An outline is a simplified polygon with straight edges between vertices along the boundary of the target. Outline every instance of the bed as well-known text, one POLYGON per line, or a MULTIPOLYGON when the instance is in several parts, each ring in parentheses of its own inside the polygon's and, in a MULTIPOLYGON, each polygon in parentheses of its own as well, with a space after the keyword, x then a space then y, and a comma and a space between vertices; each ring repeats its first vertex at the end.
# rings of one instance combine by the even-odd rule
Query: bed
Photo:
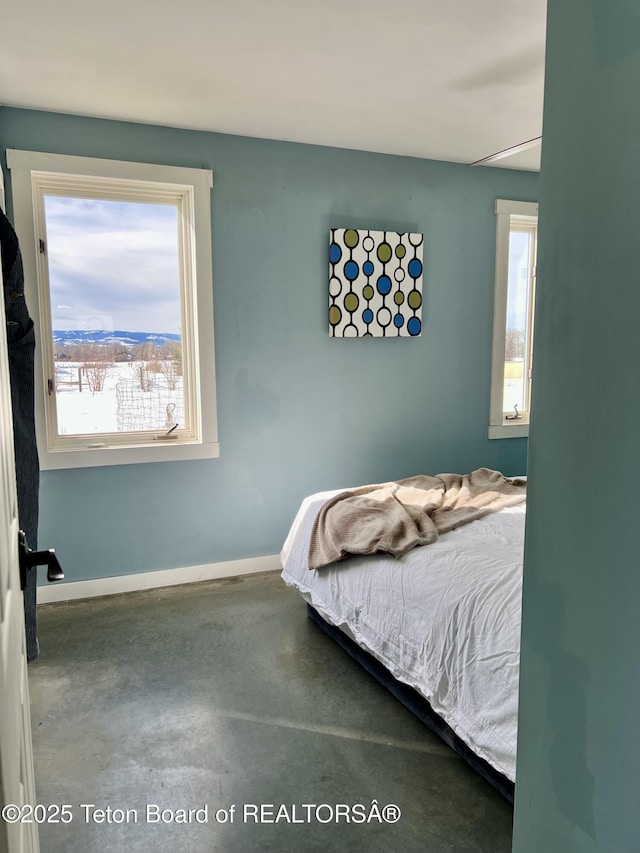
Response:
POLYGON ((512 802, 515 775, 521 591, 525 504, 505 508, 443 535, 431 544, 413 549, 399 559, 383 554, 355 557, 313 571, 308 569, 309 545, 313 524, 320 510, 338 492, 329 490, 306 497, 300 507, 281 552, 282 580, 299 591, 308 606, 310 616, 512 802))

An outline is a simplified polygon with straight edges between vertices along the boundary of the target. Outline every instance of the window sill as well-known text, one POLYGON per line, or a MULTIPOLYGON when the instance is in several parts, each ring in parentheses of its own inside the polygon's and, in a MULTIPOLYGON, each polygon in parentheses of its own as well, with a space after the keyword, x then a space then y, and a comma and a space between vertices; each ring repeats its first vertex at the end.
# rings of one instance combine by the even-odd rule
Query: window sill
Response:
POLYGON ((501 425, 490 425, 488 431, 488 439, 494 439, 516 438, 528 437, 529 433, 529 420, 518 420, 516 421, 506 422, 501 425))
POLYGON ((78 448, 62 451, 44 452, 40 451, 40 469, 51 470, 147 463, 152 462, 184 461, 197 459, 218 458, 220 454, 218 441, 207 443, 159 444, 130 447, 114 446, 95 449, 90 448, 84 449, 78 448))

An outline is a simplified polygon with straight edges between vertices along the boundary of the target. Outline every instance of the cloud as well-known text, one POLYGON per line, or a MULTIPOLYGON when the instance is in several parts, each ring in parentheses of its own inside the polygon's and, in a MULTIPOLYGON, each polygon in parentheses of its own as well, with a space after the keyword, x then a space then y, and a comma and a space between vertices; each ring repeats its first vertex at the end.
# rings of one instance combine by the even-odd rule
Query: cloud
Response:
POLYGON ((178 221, 176 206, 50 196, 45 200, 53 329, 105 329, 176 333, 180 331, 180 311, 177 232, 178 221))

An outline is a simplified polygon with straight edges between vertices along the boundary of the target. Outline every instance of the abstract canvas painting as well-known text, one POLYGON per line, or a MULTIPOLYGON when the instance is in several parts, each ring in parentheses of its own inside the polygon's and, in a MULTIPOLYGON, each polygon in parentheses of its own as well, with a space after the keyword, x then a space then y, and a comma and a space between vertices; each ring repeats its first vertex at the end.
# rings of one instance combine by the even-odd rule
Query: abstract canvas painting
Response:
POLYGON ((330 230, 329 263, 329 328, 331 337, 416 337, 422 333, 423 234, 336 228, 330 230))

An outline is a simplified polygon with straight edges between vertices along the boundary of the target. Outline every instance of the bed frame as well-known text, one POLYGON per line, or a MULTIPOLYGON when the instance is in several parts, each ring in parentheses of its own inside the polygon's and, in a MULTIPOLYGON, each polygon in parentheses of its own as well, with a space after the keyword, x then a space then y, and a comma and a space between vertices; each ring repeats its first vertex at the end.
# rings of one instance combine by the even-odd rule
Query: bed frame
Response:
POLYGON ((307 616, 336 642, 359 664, 430 729, 434 732, 512 804, 514 799, 514 783, 471 750, 441 717, 433 711, 428 701, 410 686, 395 679, 383 664, 359 646, 339 629, 327 622, 311 605, 307 604, 307 616))

